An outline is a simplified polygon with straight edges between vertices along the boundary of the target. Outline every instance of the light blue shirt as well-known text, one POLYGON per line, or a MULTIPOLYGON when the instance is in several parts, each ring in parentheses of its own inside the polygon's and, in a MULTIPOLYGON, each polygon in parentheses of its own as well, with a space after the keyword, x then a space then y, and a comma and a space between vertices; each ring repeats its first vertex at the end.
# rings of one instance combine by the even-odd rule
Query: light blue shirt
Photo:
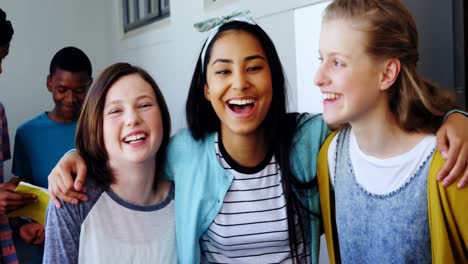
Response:
POLYGON ((13 160, 12 173, 17 176, 24 178, 34 184, 48 189, 48 182, 47 178, 50 172, 54 167, 65 152, 74 147, 74 141, 77 122, 67 123, 59 123, 51 120, 45 112, 24 123, 17 129, 15 138, 13 160))
MULTIPOLYGON (((221 209, 224 198, 234 177, 220 165, 216 157, 214 139, 215 141, 215 132, 198 141, 194 140, 188 130, 183 130, 171 139, 168 149, 165 171, 166 177, 175 181, 176 230, 178 254, 180 263, 200 263, 200 246, 199 241, 202 235, 209 227, 221 209)), ((317 159, 320 147, 329 132, 327 127, 323 120, 321 115, 305 115, 299 115, 297 128, 292 142, 290 159, 291 163, 291 170, 298 180, 303 182, 312 180, 316 177, 317 159)), ((306 191, 296 191, 305 208, 320 215, 318 188, 317 185, 306 191)), ((318 263, 320 230, 321 220, 311 216, 310 225, 311 255, 312 263, 318 263)))

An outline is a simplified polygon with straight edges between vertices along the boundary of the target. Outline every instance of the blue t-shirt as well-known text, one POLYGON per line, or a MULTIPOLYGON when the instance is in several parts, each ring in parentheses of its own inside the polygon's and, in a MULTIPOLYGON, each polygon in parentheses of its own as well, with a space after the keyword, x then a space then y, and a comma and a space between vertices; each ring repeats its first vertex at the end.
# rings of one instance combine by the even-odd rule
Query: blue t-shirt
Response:
POLYGON ((26 122, 19 127, 16 132, 14 147, 12 173, 17 176, 24 178, 34 184, 48 189, 48 183, 47 178, 50 172, 65 152, 74 147, 74 141, 77 122, 67 123, 59 123, 51 120, 45 112, 26 122))

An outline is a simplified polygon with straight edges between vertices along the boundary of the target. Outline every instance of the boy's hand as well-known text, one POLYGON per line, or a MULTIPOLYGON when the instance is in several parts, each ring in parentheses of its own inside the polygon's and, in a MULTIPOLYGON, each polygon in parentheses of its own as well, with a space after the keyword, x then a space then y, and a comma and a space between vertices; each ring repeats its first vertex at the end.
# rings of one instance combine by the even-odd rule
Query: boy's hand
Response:
POLYGON ((18 178, 14 177, 7 182, 0 185, 0 214, 5 214, 24 206, 28 204, 36 202, 37 200, 36 196, 32 194, 16 193, 14 192, 19 182, 18 178))
POLYGON ((39 245, 43 244, 45 239, 45 235, 44 226, 38 223, 34 222, 30 223, 27 223, 23 225, 19 228, 19 234, 22 239, 27 243, 30 244, 39 245))

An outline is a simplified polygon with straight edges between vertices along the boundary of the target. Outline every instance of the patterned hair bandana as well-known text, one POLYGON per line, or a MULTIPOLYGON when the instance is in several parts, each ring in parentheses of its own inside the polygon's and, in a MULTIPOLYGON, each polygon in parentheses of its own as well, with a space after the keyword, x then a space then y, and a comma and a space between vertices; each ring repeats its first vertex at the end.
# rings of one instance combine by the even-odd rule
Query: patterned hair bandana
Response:
POLYGON ((220 27, 225 24, 230 22, 237 21, 244 22, 252 25, 256 25, 256 23, 250 15, 250 11, 245 10, 243 11, 238 11, 227 14, 227 15, 215 18, 211 18, 194 24, 194 26, 199 32, 203 32, 210 31, 209 35, 201 53, 202 71, 206 70, 203 67, 207 48, 214 37, 218 32, 220 27))

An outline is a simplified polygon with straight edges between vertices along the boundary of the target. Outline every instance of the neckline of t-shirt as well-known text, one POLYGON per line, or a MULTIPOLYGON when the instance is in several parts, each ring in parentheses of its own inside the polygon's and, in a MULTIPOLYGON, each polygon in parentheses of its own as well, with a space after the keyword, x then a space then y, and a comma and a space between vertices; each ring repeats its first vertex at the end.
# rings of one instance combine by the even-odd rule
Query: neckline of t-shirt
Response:
POLYGON ((269 150, 265 158, 257 165, 253 167, 249 167, 243 166, 237 163, 228 153, 225 149, 221 138, 218 133, 217 137, 217 142, 220 153, 221 156, 232 169, 240 173, 245 174, 255 174, 261 171, 269 165, 271 161, 273 156, 273 152, 269 150))
POLYGON ((141 211, 146 212, 159 210, 165 208, 173 199, 174 201, 174 183, 170 181, 170 188, 168 193, 165 199, 162 201, 158 203, 149 205, 140 205, 134 204, 125 200, 122 198, 109 187, 106 191, 110 198, 117 203, 125 208, 137 211, 141 211))
POLYGON ((47 121, 56 125, 63 126, 75 126, 77 124, 77 120, 70 122, 64 123, 56 121, 49 117, 48 113, 51 113, 47 111, 42 113, 42 118, 46 119, 47 121))
POLYGON ((410 160, 414 160, 414 156, 419 156, 420 153, 424 153, 428 148, 433 148, 434 140, 435 136, 431 134, 427 135, 420 140, 416 145, 406 152, 392 157, 384 158, 380 158, 369 155, 365 153, 360 149, 353 131, 351 128, 349 143, 351 148, 355 150, 357 155, 364 160, 376 166, 385 167, 393 167, 402 163, 408 162, 410 160))

